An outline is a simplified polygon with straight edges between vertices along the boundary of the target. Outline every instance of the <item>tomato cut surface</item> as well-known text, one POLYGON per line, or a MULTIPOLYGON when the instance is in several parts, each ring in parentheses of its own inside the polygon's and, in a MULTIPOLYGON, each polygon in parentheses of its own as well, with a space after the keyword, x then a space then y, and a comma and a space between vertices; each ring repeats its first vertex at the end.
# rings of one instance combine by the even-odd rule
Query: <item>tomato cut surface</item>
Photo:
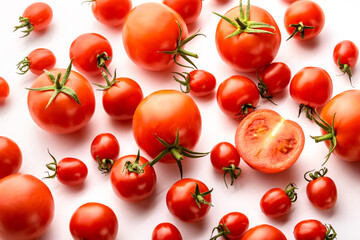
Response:
POLYGON ((296 122, 282 118, 278 113, 272 110, 262 109, 263 110, 258 110, 250 114, 240 122, 236 132, 235 143, 237 149, 242 159, 251 167, 263 173, 275 173, 283 171, 293 165, 300 155, 304 146, 304 134, 302 129, 296 122))

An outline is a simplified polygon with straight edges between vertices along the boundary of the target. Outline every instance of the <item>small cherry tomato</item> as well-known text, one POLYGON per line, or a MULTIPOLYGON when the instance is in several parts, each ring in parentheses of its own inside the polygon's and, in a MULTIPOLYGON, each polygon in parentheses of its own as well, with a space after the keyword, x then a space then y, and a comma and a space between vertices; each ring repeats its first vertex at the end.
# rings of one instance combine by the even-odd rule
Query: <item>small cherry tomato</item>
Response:
POLYGON ((253 81, 246 77, 237 75, 234 75, 227 79, 222 82, 218 88, 216 97, 218 105, 223 112, 229 116, 235 119, 240 120, 253 111, 257 107, 260 97, 257 87, 253 81))
POLYGON ((168 6, 174 10, 181 15, 181 16, 184 20, 186 24, 190 24, 196 21, 200 14, 202 9, 202 0, 163 0, 162 3, 168 6))
POLYGON ((73 214, 70 220, 69 226, 70 232, 74 240, 115 240, 118 232, 118 221, 116 216, 113 210, 106 205, 94 202, 90 202, 84 204, 77 209, 73 214))
POLYGON ((296 201, 297 199, 297 194, 294 190, 298 188, 292 183, 291 183, 286 186, 285 190, 284 190, 280 188, 275 188, 271 189, 265 193, 261 199, 260 204, 261 209, 262 211, 266 216, 274 218, 283 216, 287 213, 288 213, 291 207, 292 203, 296 201))
POLYGON ((241 239, 242 240, 287 240, 287 239, 283 233, 278 229, 270 225, 264 224, 253 227, 253 228, 250 229, 245 233, 241 239))
POLYGON ((176 81, 180 83, 181 91, 185 93, 190 93, 195 96, 200 97, 206 96, 213 92, 216 87, 216 80, 214 76, 210 73, 204 70, 196 70, 198 69, 194 70, 189 73, 183 72, 184 73, 180 73, 174 72, 183 78, 185 80, 181 80, 174 76, 173 76, 176 81), (181 87, 186 86, 185 90, 181 87))
POLYGON ((172 215, 176 217, 185 222, 196 222, 202 220, 206 215, 210 209, 211 203, 211 196, 212 188, 210 191, 207 186, 201 181, 189 178, 185 178, 178 181, 171 186, 167 193, 166 198, 166 203, 169 210, 172 215))
POLYGON ((297 0, 282 0, 285 2, 291 3, 297 0))
POLYGON ((131 0, 90 0, 86 1, 92 3, 91 9, 93 14, 96 19, 96 20, 105 25, 112 27, 120 26, 124 21, 127 14, 131 9, 132 8, 132 4, 131 0))
POLYGON ((6 137, 2 136, 0 136, 0 179, 1 179, 11 174, 16 173, 18 172, 22 164, 22 153, 20 149, 16 143, 12 140, 6 137))
POLYGON ((29 70, 34 74, 38 75, 42 74, 45 70, 52 70, 56 63, 56 58, 52 51, 49 50, 44 48, 38 48, 29 53, 24 59, 17 64, 17 68, 18 68, 20 72, 19 74, 24 74, 28 72, 29 70))
POLYGON ((179 230, 172 224, 168 222, 163 222, 165 223, 161 223, 156 226, 153 231, 151 240, 181 240, 183 239, 179 230))
POLYGON ((312 219, 308 219, 310 220, 304 220, 296 224, 294 228, 293 235, 294 233, 295 240, 329 240, 336 239, 337 234, 336 233, 334 229, 331 225, 323 224, 320 221, 312 219))
POLYGON ((246 232, 249 226, 249 221, 247 217, 247 216, 242 213, 238 212, 231 212, 222 217, 219 222, 218 226, 213 229, 212 234, 213 235, 215 230, 219 231, 216 235, 211 237, 210 240, 215 240, 221 237, 228 240, 236 240, 240 239, 242 235, 246 232))
POLYGON ((5 102, 6 98, 9 96, 10 90, 9 86, 7 82, 4 78, 0 77, 0 104, 4 102, 5 102))

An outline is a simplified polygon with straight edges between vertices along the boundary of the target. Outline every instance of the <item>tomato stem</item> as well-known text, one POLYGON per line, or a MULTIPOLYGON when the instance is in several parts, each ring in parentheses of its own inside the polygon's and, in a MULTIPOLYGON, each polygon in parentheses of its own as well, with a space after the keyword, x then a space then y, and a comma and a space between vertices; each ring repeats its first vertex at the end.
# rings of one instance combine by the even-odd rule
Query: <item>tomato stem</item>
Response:
POLYGON ((51 176, 48 171, 44 172, 47 173, 48 176, 47 176, 42 179, 52 179, 56 177, 57 173, 57 161, 55 157, 50 153, 49 149, 47 149, 47 150, 49 154, 53 160, 53 162, 46 164, 46 166, 49 170, 54 172, 51 176))
POLYGON ((329 170, 325 167, 317 171, 313 170, 307 171, 304 175, 304 179, 309 182, 310 182, 317 179, 325 176, 328 171, 329 170))
POLYGON ((123 172, 125 169, 129 172, 134 172, 138 174, 144 173, 145 170, 143 169, 150 163, 148 162, 142 165, 139 164, 140 156, 140 150, 139 148, 137 155, 137 156, 134 162, 126 161, 124 167, 123 172))
POLYGON ((293 32, 286 41, 287 41, 292 38, 292 37, 298 33, 300 33, 301 39, 304 39, 305 37, 305 30, 308 29, 312 29, 316 27, 312 26, 307 26, 305 25, 301 22, 297 23, 299 24, 291 24, 287 27, 293 27, 295 28, 293 32))
POLYGON ((106 61, 110 60, 111 58, 111 56, 107 56, 109 55, 105 52, 102 53, 97 55, 97 67, 101 69, 102 68, 104 69, 107 74, 111 76, 111 75, 106 65, 106 61))
POLYGON ((235 16, 235 20, 243 31, 244 30, 247 28, 247 24, 246 23, 241 21, 240 18, 236 17, 235 16))
POLYGON ((180 80, 175 76, 173 76, 174 80, 178 82, 179 84, 180 82, 180 90, 184 93, 189 93, 191 89, 190 84, 190 74, 186 72, 180 73, 176 72, 172 72, 173 74, 177 74, 183 78, 185 80, 180 80), (183 86, 185 86, 186 87, 184 91, 183 86), (185 75, 186 73, 186 77, 185 75))
POLYGON ((213 207, 213 205, 209 202, 204 199, 205 196, 211 194, 211 192, 214 190, 212 189, 206 192, 201 193, 199 189, 199 187, 197 183, 196 182, 195 191, 194 193, 191 192, 192 197, 194 198, 199 208, 201 208, 201 204, 205 204, 213 207))
POLYGON ((116 79, 116 70, 115 68, 113 79, 110 81, 107 74, 105 73, 107 72, 102 71, 103 78, 104 78, 107 84, 108 85, 103 85, 95 83, 92 83, 95 85, 101 88, 96 90, 100 91, 104 91, 110 89, 116 82, 120 82, 117 80, 116 79))
POLYGON ((327 224, 325 224, 325 225, 327 229, 327 231, 325 235, 325 239, 323 240, 331 240, 336 239, 337 235, 336 231, 335 230, 332 226, 333 225, 327 224))
POLYGON ((231 179, 231 187, 233 184, 235 179, 236 179, 240 176, 241 172, 241 171, 240 167, 237 167, 233 164, 231 164, 231 165, 227 167, 223 167, 222 169, 224 172, 223 178, 226 186, 228 189, 228 186, 226 180, 226 176, 228 173, 231 179))
POLYGON ((27 56, 25 58, 16 65, 18 70, 21 72, 17 72, 18 74, 23 75, 29 71, 30 69, 30 62, 27 56))
POLYGON ((305 114, 308 119, 313 120, 313 116, 314 108, 311 107, 303 104, 300 104, 299 107, 298 117, 300 117, 301 113, 303 109, 305 110, 305 114))
POLYGON ((290 202, 295 202, 297 199, 297 193, 295 191, 297 188, 295 184, 293 183, 289 183, 284 190, 286 194, 289 198, 292 201, 290 202))
POLYGON ((22 38, 28 36, 34 29, 34 28, 30 22, 29 18, 25 18, 21 16, 19 18, 20 25, 13 27, 15 28, 13 32, 17 31, 17 30, 22 28, 26 28, 26 30, 22 30, 21 32, 25 34, 24 35, 20 37, 22 38))
POLYGON ((101 173, 106 175, 111 172, 112 167, 114 163, 115 162, 111 159, 102 159, 101 162, 98 155, 97 157, 98 169, 101 173))
POLYGON ((230 232, 223 219, 223 223, 220 223, 217 227, 213 228, 211 235, 211 238, 208 240, 215 240, 219 238, 220 237, 222 237, 227 240, 228 239, 227 235, 228 235, 232 232, 230 232), (212 236, 215 230, 219 231, 218 232, 218 234, 214 236, 212 236))
POLYGON ((272 103, 277 106, 277 105, 274 101, 270 100, 274 97, 273 96, 269 94, 268 87, 263 81, 263 80, 258 74, 257 68, 255 68, 256 72, 256 76, 258 80, 259 81, 258 86, 259 93, 261 97, 266 99, 272 103))
POLYGON ((339 65, 339 69, 344 73, 342 74, 346 74, 348 75, 351 86, 354 87, 352 83, 352 78, 351 80, 352 75, 351 68, 348 64, 344 64, 340 63, 341 55, 340 55, 337 61, 338 65, 339 65))

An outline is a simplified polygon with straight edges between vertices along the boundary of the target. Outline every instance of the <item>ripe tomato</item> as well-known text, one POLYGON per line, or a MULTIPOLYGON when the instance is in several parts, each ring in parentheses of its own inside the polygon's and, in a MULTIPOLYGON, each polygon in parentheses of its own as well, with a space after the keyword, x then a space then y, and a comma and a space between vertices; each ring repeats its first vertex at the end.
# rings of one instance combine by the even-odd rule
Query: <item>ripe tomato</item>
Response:
POLYGON ((351 84, 352 71, 351 73, 352 69, 356 64, 359 56, 359 50, 358 48, 352 41, 348 40, 343 40, 336 45, 333 51, 333 60, 344 74, 346 73, 349 77, 350 82, 351 84))
POLYGON ((308 0, 302 0, 300 1, 296 1, 290 5, 287 9, 285 13, 284 20, 284 24, 287 32, 292 35, 286 40, 288 40, 292 37, 299 40, 308 40, 313 38, 317 36, 322 30, 324 26, 325 22, 325 16, 323 11, 321 7, 316 3, 312 1, 308 0))
POLYGON ((44 130, 51 133, 60 134, 71 133, 81 129, 86 125, 91 118, 95 110, 95 99, 92 87, 86 78, 74 71, 71 71, 71 62, 68 69, 55 69, 44 73, 37 78, 35 80, 29 90, 27 101, 30 114, 35 123, 44 130))
POLYGON ((5 102, 5 101, 8 96, 10 92, 10 90, 9 86, 7 82, 4 78, 0 77, 0 104, 4 102, 5 102))
POLYGON ((118 221, 116 216, 112 209, 105 205, 98 203, 94 202, 90 202, 82 205, 74 212, 70 220, 69 228, 72 236, 74 240, 80 240, 84 239, 89 240, 115 240, 118 232, 118 221))
POLYGON ((147 198, 151 195, 155 188, 156 180, 156 175, 153 167, 149 167, 148 160, 138 154, 139 155, 129 155, 121 157, 120 159, 116 161, 112 168, 110 177, 112 188, 115 194, 120 198, 126 201, 134 202, 143 200, 147 198))
POLYGON ((265 193, 261 199, 260 204, 261 209, 264 214, 269 217, 273 217, 274 218, 283 216, 287 213, 288 213, 291 207, 293 201, 294 203, 297 199, 297 194, 294 190, 298 188, 292 183, 291 183, 286 186, 285 190, 284 190, 280 188, 275 188, 271 189, 265 193))
POLYGON ((287 239, 283 233, 278 229, 270 225, 264 224, 253 227, 253 228, 250 229, 245 233, 241 239, 242 240, 268 240, 285 240, 287 239))
POLYGON ((25 28, 27 29, 21 31, 25 34, 21 37, 25 37, 27 36, 33 31, 39 31, 43 30, 48 27, 53 17, 53 13, 51 7, 47 4, 43 2, 37 2, 30 5, 24 10, 23 14, 19 18, 20 25, 16 26, 14 31, 18 30, 19 29, 25 28))
POLYGON ((247 217, 247 216, 242 213, 238 212, 231 212, 222 217, 219 222, 219 225, 213 229, 212 235, 215 230, 217 230, 218 234, 210 238, 210 240, 215 240, 222 236, 224 239, 231 240, 236 240, 240 239, 242 235, 246 232, 249 226, 249 221, 247 217))
POLYGON ((88 0, 88 2, 92 2, 92 7, 91 5, 92 12, 96 20, 105 25, 112 27, 120 26, 124 21, 127 14, 131 9, 132 8, 132 4, 131 0, 88 0))
POLYGON ((331 225, 325 225, 320 222, 320 221, 314 219, 310 219, 308 220, 304 220, 296 224, 294 228, 293 235, 294 233, 295 240, 329 240, 336 239, 336 233, 331 225))
POLYGON ((17 64, 17 68, 18 68, 20 72, 19 74, 24 74, 30 70, 33 74, 39 75, 43 73, 44 69, 49 70, 53 69, 56 63, 56 58, 52 51, 49 50, 44 48, 38 48, 29 53, 29 55, 24 58, 24 59, 17 64))
MULTIPOLYGON (((240 1, 240 6, 230 9, 224 16, 232 20, 231 24, 220 15, 216 14, 222 17, 217 26, 215 38, 217 50, 222 60, 232 68, 241 72, 253 72, 271 63, 278 53, 281 41, 281 33, 273 17, 265 10, 259 7, 252 5, 249 12, 244 13, 246 6, 242 7, 242 1, 240 1), (238 18, 239 22, 234 20, 238 18), (260 25, 262 29, 258 29, 260 25)), ((246 5, 250 5, 250 0, 246 5)))
POLYGON ((257 107, 260 97, 257 87, 253 81, 246 77, 238 75, 234 75, 227 79, 222 82, 218 88, 216 96, 218 105, 223 112, 229 116, 235 119, 239 120, 243 119, 246 115, 250 113, 257 107))
POLYGON ((17 239, 26 240, 31 240, 40 238, 48 229, 52 221, 54 214, 54 199, 49 189, 42 181, 31 175, 25 174, 12 174, 0 180, 0 239, 13 240, 17 239))
POLYGON ((235 145, 241 158, 251 167, 263 173, 276 173, 284 171, 294 164, 299 157, 304 147, 304 143, 305 139, 303 130, 296 122, 282 118, 279 114, 272 110, 265 109, 261 109, 250 114, 239 123, 235 137, 235 145))
POLYGON ((193 96, 201 97, 206 96, 213 92, 216 86, 216 80, 214 76, 210 73, 204 70, 200 70, 196 69, 197 70, 194 70, 189 73, 183 72, 184 73, 180 73, 174 72, 177 74, 181 76, 184 80, 179 80, 177 77, 173 76, 176 81, 180 83, 181 92, 188 93, 190 92, 193 96), (181 86, 185 86, 186 88, 184 91, 181 86))
POLYGON ((168 222, 163 222, 165 223, 161 223, 156 226, 153 231, 151 240, 181 240, 183 239, 179 230, 172 224, 168 222))
POLYGON ((86 33, 77 37, 71 44, 69 53, 70 59, 73 59, 73 63, 76 69, 85 74, 91 75, 95 75, 100 74, 103 69, 107 74, 111 75, 108 70, 108 66, 111 64, 113 54, 112 49, 110 43, 106 38, 99 34, 95 33, 86 33))
POLYGON ((16 143, 12 140, 6 137, 2 136, 0 136, 0 179, 1 179, 11 174, 16 173, 18 172, 22 164, 22 153, 20 149, 16 143))
POLYGON ((181 16, 184 20, 186 24, 190 24, 196 21, 200 14, 202 9, 202 0, 163 0, 162 3, 168 6, 174 10, 181 15, 181 16))
POLYGON ((171 186, 167 193, 166 198, 166 203, 169 210, 172 215, 178 218, 183 221, 188 222, 196 222, 202 220, 206 215, 210 209, 211 203, 211 195, 212 189, 209 191, 208 187, 202 182, 198 180, 190 178, 185 178, 178 181, 171 186))

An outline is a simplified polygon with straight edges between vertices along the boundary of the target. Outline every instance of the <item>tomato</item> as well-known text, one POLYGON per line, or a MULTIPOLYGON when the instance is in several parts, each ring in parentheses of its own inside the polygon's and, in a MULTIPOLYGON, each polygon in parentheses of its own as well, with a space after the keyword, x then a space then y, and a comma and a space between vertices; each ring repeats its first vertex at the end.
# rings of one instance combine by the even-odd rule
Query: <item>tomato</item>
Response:
POLYGON ((163 222, 165 223, 161 223, 156 226, 153 231, 151 240, 181 240, 183 239, 179 230, 172 224, 168 222, 163 222))
POLYGON ((120 150, 120 146, 118 141, 114 135, 110 133, 101 133, 96 136, 93 140, 91 144, 90 150, 92 157, 96 162, 98 157, 100 160, 105 159, 111 159, 115 161, 116 161, 119 155, 120 150))
POLYGON ((1 179, 11 174, 16 173, 18 172, 22 164, 22 153, 20 149, 16 143, 12 140, 6 137, 2 136, 0 136, 0 179, 1 179))
POLYGON ((168 6, 174 10, 181 15, 181 16, 184 20, 186 24, 190 24, 196 21, 200 14, 202 9, 202 0, 163 0, 162 3, 168 6))
POLYGON ((213 166, 215 170, 224 174, 224 180, 226 187, 227 185, 225 178, 228 173, 231 179, 231 185, 233 185, 234 180, 238 178, 241 172, 241 170, 239 167, 240 161, 240 157, 235 147, 231 144, 227 142, 221 142, 217 144, 216 144, 211 151, 210 158, 212 165, 213 166))
POLYGON ((166 203, 169 210, 172 215, 176 217, 185 222, 197 222, 203 219, 206 215, 210 209, 211 205, 211 190, 209 191, 208 187, 202 182, 198 180, 190 178, 185 178, 178 181, 171 186, 167 193, 166 198, 166 203))
POLYGON ((0 77, 0 104, 4 102, 5 102, 5 101, 8 96, 10 92, 10 90, 9 86, 7 82, 4 78, 0 77))
POLYGON ((285 240, 287 239, 283 233, 278 229, 270 225, 264 224, 253 227, 253 228, 250 229, 245 233, 241 239, 242 240, 285 240))
POLYGON ((117 160, 111 169, 111 173, 110 177, 112 188, 115 194, 120 198, 126 201, 134 202, 143 200, 147 198, 151 195, 155 188, 156 180, 156 175, 153 167, 148 166, 148 160, 138 154, 138 156, 134 155, 130 155, 124 156, 117 160))
POLYGON ((18 30, 19 29, 25 28, 27 29, 21 31, 25 34, 21 37, 25 37, 27 36, 33 31, 41 31, 48 27, 53 17, 53 13, 51 7, 47 4, 43 2, 36 2, 32 4, 31 4, 24 10, 23 14, 19 18, 20 25, 16 26, 14 31, 18 30))
POLYGON ((235 138, 235 145, 241 158, 251 167, 263 173, 276 173, 284 171, 294 164, 299 157, 304 147, 304 143, 305 139, 303 130, 296 122, 282 118, 279 114, 272 110, 266 109, 261 109, 250 114, 240 122, 237 128, 235 138))
POLYGON ((297 0, 282 0, 285 2, 291 3, 297 0))
POLYGON ((246 77, 238 75, 234 75, 227 79, 222 82, 218 88, 216 96, 218 105, 223 112, 229 116, 238 120, 240 120, 253 111, 257 107, 260 97, 257 87, 253 81, 246 77))
POLYGON ((25 174, 12 174, 0 180, 0 239, 15 240, 19 239, 24 240, 31 240, 40 238, 48 229, 52 221, 54 214, 54 199, 49 189, 42 181, 31 175, 25 174))
POLYGON ((295 240, 329 240, 336 239, 336 233, 331 225, 325 225, 320 222, 320 221, 314 219, 310 219, 308 220, 304 220, 296 224, 294 228, 293 235, 294 233, 295 240))
POLYGON ((45 48, 38 48, 29 53, 29 55, 27 56, 21 61, 17 64, 17 68, 18 68, 20 72, 19 74, 24 74, 30 70, 33 74, 39 75, 43 73, 44 69, 49 70, 53 69, 56 63, 56 58, 52 51, 49 50, 45 48))
POLYGON ((325 16, 323 11, 321 7, 316 3, 312 1, 308 0, 303 0, 299 1, 296 1, 290 5, 287 9, 285 13, 284 20, 284 24, 287 32, 292 35, 287 39, 294 38, 298 40, 307 40, 312 39, 318 35, 322 30, 324 26, 325 22, 325 16))
MULTIPOLYGON (((222 17, 217 26, 215 38, 217 50, 222 60, 232 68, 241 72, 254 72, 254 71, 270 64, 277 55, 281 41, 281 33, 273 17, 265 10, 259 7, 251 5, 249 14, 245 12, 246 6, 242 7, 242 1, 240 1, 240 6, 230 9, 224 16, 233 21, 231 24, 222 17), (262 28, 258 30, 258 26, 262 26, 262 28), (242 12, 244 17, 240 17, 242 12), (234 21, 239 18, 239 22, 234 21), (232 23, 233 23, 237 26, 235 27, 232 23), (239 24, 241 21, 241 27, 239 24)), ((250 1, 248 0, 247 4, 249 5, 250 1)))
POLYGON ((100 74, 102 70, 111 75, 108 70, 108 66, 111 64, 113 54, 111 44, 106 38, 99 34, 95 33, 86 33, 77 37, 71 44, 69 53, 70 59, 73 59, 73 63, 76 69, 85 74, 91 75, 95 75, 100 74))
POLYGON ((292 79, 290 85, 290 95, 294 101, 300 104, 299 111, 299 115, 304 107, 305 108, 306 116, 310 119, 312 119, 312 113, 314 108, 321 107, 323 106, 331 99, 333 91, 333 85, 332 80, 330 76, 324 69, 316 67, 305 67, 295 74, 292 79))
POLYGON ((216 229, 218 232, 218 234, 210 238, 210 240, 215 240, 222 236, 223 236, 224 239, 231 240, 235 240, 240 239, 242 235, 246 232, 249 226, 249 221, 247 217, 247 216, 242 213, 238 212, 231 212, 222 217, 219 222, 219 225, 213 229, 213 233, 216 229))
POLYGON ((294 190, 298 188, 292 183, 291 183, 286 186, 285 190, 284 190, 280 188, 274 188, 269 190, 265 193, 261 199, 260 204, 261 209, 264 214, 269 217, 273 217, 274 218, 283 216, 287 213, 288 213, 291 207, 292 203, 296 201, 297 199, 297 194, 294 190))
POLYGON ((94 202, 90 202, 82 205, 74 212, 70 220, 69 227, 72 236, 74 240, 80 240, 84 239, 89 240, 115 240, 118 232, 118 221, 116 216, 113 210, 106 205, 94 202))
POLYGON ((71 71, 71 62, 68 69, 55 69, 44 73, 35 79, 28 94, 27 103, 30 114, 35 123, 44 130, 51 133, 60 134, 71 133, 81 129, 86 125, 91 118, 95 110, 95 99, 92 87, 86 78, 74 71, 71 71))
POLYGON ((190 92, 193 96, 202 97, 206 96, 212 93, 216 87, 216 78, 210 73, 204 70, 200 70, 196 69, 197 70, 194 70, 189 73, 183 72, 184 73, 180 73, 174 72, 183 78, 185 80, 181 80, 174 76, 173 76, 176 81, 180 83, 180 87, 182 92, 186 93, 190 92), (182 86, 185 86, 186 88, 187 89, 183 90, 182 86))
POLYGON ((127 14, 131 9, 132 7, 132 1, 130 0, 90 0, 87 2, 92 2, 92 7, 91 5, 92 12, 97 21, 98 21, 103 24, 111 27, 115 27, 121 25, 124 21, 127 14))

